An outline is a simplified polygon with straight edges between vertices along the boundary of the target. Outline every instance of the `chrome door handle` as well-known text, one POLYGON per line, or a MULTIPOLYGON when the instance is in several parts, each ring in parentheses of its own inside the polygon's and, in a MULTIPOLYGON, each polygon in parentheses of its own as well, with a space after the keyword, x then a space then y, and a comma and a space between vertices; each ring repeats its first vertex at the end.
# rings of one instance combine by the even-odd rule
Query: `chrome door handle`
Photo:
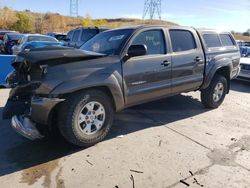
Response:
POLYGON ((198 57, 197 56, 194 60, 197 62, 203 61, 202 60, 202 58, 198 57))

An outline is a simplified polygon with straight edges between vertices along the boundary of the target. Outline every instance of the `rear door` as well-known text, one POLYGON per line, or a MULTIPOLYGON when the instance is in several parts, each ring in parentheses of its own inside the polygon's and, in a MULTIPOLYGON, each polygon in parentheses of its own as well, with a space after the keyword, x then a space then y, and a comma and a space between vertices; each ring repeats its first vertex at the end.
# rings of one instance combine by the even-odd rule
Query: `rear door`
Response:
POLYGON ((172 50, 172 94, 175 94, 196 89, 198 89, 202 84, 205 64, 205 60, 203 51, 200 40, 195 30, 191 29, 169 29, 169 33, 171 42, 172 50))
POLYGON ((131 40, 128 47, 132 45, 142 44, 147 46, 147 55, 143 56, 135 57, 131 58, 123 64, 123 72, 125 83, 124 89, 125 93, 125 102, 127 106, 128 106, 151 100, 170 94, 171 90, 171 55, 168 54, 168 44, 165 37, 165 30, 161 28, 155 29, 145 29, 138 32, 131 40))

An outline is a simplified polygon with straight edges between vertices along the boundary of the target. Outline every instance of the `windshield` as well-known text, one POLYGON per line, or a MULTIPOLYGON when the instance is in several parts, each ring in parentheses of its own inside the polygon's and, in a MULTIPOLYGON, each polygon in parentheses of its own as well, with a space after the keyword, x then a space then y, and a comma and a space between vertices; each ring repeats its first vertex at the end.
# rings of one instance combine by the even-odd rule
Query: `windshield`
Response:
POLYGON ((67 39, 66 38, 66 35, 62 35, 58 34, 60 35, 55 35, 55 38, 60 41, 63 40, 67 39))
POLYGON ((58 41, 54 38, 45 36, 29 36, 28 38, 28 42, 38 41, 47 42, 56 42, 58 41))
POLYGON ((9 34, 9 39, 12 40, 19 40, 22 36, 23 35, 17 34, 16 35, 14 34, 10 35, 9 34))
POLYGON ((81 48, 82 50, 91 51, 108 55, 118 55, 120 52, 122 47, 125 43, 134 30, 132 29, 121 29, 119 30, 107 31, 99 34, 94 37, 84 44, 83 44, 81 48))

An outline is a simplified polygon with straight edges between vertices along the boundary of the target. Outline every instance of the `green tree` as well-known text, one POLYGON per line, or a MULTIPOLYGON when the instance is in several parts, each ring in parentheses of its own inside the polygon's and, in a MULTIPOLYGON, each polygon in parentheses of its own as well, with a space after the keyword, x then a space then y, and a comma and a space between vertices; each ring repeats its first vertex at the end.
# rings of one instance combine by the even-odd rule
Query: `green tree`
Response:
POLYGON ((18 12, 16 13, 17 21, 14 25, 13 28, 18 31, 23 32, 30 32, 34 30, 34 26, 32 17, 28 14, 24 12, 18 12))
POLYGON ((93 21, 94 22, 94 26, 97 27, 101 27, 106 26, 108 22, 106 21, 108 20, 102 19, 98 19, 93 21))
POLYGON ((17 20, 16 14, 13 10, 8 8, 9 7, 3 7, 5 8, 1 8, 0 11, 0 28, 3 29, 11 29, 16 22, 17 20))
POLYGON ((92 18, 91 18, 90 14, 85 14, 87 15, 83 18, 82 22, 82 26, 85 27, 93 27, 94 25, 92 18))

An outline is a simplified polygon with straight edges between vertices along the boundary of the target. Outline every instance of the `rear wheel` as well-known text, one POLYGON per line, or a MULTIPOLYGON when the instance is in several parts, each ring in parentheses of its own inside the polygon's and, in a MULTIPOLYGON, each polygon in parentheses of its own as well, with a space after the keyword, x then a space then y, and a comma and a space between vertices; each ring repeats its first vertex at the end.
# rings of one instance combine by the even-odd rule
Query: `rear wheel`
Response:
POLYGON ((101 141, 105 138, 109 131, 112 125, 113 121, 114 111, 112 103, 110 99, 106 94, 101 91, 97 90, 90 90, 80 94, 73 96, 65 102, 59 112, 59 127, 60 131, 65 138, 65 139, 74 144, 80 146, 90 146, 95 144, 101 141))
POLYGON ((201 91, 201 100, 205 107, 210 108, 218 108, 223 102, 225 98, 227 91, 228 87, 227 80, 224 76, 219 75, 215 75, 215 76, 209 86, 209 87, 201 91))

